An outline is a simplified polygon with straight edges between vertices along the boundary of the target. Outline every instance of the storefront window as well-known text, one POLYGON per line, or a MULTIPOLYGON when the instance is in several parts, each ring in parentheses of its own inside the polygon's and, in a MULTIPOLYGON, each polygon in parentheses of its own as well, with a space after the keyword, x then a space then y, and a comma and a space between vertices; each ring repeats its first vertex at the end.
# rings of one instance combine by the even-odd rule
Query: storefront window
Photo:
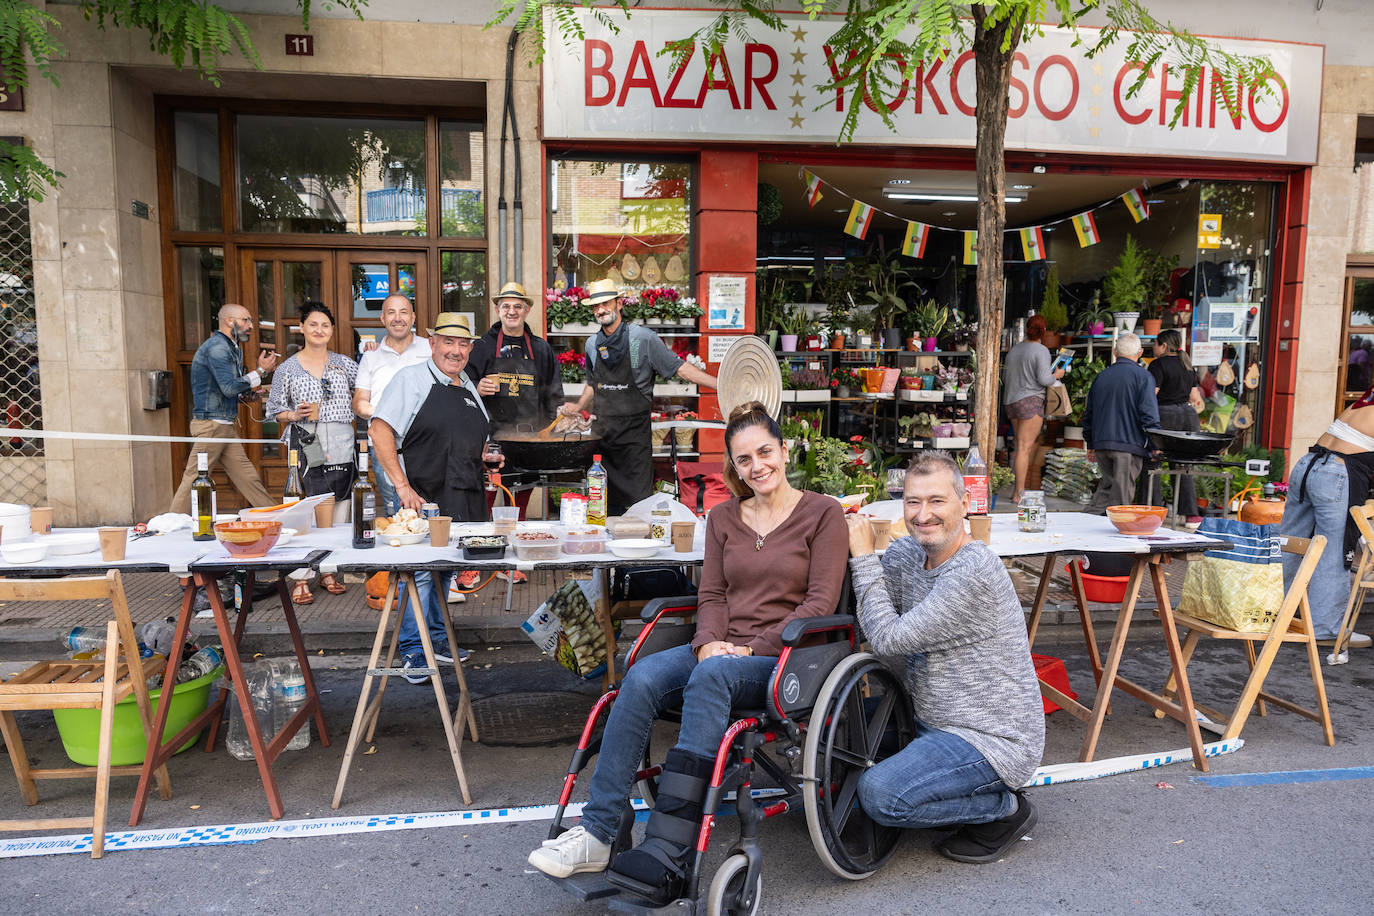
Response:
POLYGON ((586 286, 590 281, 609 278, 621 289, 632 293, 654 287, 671 287, 686 293, 691 283, 692 255, 690 205, 692 170, 689 162, 670 160, 614 161, 558 158, 550 163, 549 201, 552 244, 549 285, 555 287, 586 286))
POLYGON ((485 211, 483 198, 484 132, 477 123, 441 121, 439 127, 441 208, 442 220, 441 235, 449 237, 483 237, 485 233, 485 211))
POLYGON ((480 333, 484 332, 488 315, 485 252, 477 251, 442 251, 440 258, 440 311, 467 313, 473 322, 474 330, 480 333))
POLYGON ((423 120, 244 115, 238 117, 239 200, 242 227, 246 232, 351 233, 374 235, 413 235, 424 231, 426 161, 423 120))
POLYGON ((223 248, 194 246, 176 248, 180 283, 183 336, 182 345, 183 350, 194 351, 216 328, 216 313, 226 299, 223 248))
POLYGON ((174 192, 176 204, 176 228, 188 231, 220 231, 222 227, 218 116, 216 112, 179 111, 174 116, 176 169, 174 180, 174 192))
POLYGON ((1338 401, 1335 414, 1340 414, 1374 384, 1374 267, 1354 266, 1348 268, 1345 280, 1346 320, 1340 373, 1338 377, 1338 401))

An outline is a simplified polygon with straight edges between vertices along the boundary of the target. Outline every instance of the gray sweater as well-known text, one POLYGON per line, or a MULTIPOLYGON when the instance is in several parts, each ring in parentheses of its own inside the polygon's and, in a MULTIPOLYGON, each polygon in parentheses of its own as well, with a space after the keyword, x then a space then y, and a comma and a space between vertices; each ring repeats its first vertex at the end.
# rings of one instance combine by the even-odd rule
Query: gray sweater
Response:
POLYGON ((1028 643, 1024 613, 1002 561, 984 544, 973 540, 933 571, 925 569, 926 554, 912 537, 895 539, 881 560, 874 554, 850 560, 862 628, 873 650, 881 656, 905 656, 905 678, 916 718, 927 725, 962 737, 987 759, 1007 786, 1018 789, 1028 781, 1041 761, 1045 736, 1044 711, 1028 643))
POLYGON ((1035 396, 1044 397, 1046 388, 1055 382, 1051 369, 1052 359, 1049 349, 1037 341, 1024 340, 1012 347, 1005 359, 1003 404, 1011 404, 1026 397, 1035 396))

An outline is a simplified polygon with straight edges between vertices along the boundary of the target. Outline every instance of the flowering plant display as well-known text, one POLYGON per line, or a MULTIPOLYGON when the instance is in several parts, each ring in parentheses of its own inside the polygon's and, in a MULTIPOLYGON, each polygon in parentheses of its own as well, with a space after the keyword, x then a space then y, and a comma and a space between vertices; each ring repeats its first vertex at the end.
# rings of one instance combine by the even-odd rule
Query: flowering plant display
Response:
POLYGON ((566 289, 549 288, 545 290, 546 312, 547 326, 556 327, 571 324, 589 324, 595 321, 592 307, 582 305, 581 300, 589 294, 582 287, 570 287, 566 289))
POLYGON ((786 380, 786 387, 797 390, 819 390, 830 388, 829 379, 825 371, 817 369, 804 369, 792 369, 786 380))
POLYGON ((862 388, 863 381, 858 372, 851 368, 843 366, 838 366, 831 373, 830 385, 832 389, 843 386, 853 389, 862 388))
POLYGON ((565 382, 578 382, 585 381, 586 376, 585 367, 585 353, 567 350, 556 355, 561 379, 565 382))

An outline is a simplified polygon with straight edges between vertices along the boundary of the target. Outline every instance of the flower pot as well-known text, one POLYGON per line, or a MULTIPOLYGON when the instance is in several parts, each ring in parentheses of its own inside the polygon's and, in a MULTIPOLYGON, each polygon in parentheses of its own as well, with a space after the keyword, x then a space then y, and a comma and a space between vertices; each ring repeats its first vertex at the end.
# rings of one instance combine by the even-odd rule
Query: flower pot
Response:
POLYGON ((937 350, 938 346, 938 339, 935 337, 926 337, 923 342, 923 349, 927 352, 933 352, 937 350))
POLYGON ((901 329, 893 328, 886 328, 881 331, 882 349, 899 350, 902 346, 901 329))
POLYGON ((768 345, 771 350, 777 350, 779 332, 775 329, 767 331, 767 339, 768 345))
POLYGON ((695 428, 679 428, 673 430, 677 445, 679 449, 691 450, 693 446, 696 432, 695 428))
POLYGON ((924 390, 934 390, 936 381, 934 374, 926 374, 921 376, 922 388, 924 390))
POLYGON ((651 429, 651 445, 655 448, 659 448, 665 445, 667 436, 671 430, 665 428, 661 429, 651 429))
POLYGON ((860 333, 856 335, 856 347, 860 349, 865 349, 872 348, 873 344, 873 338, 871 334, 865 333, 860 333))
POLYGON ((662 317, 651 317, 646 320, 646 324, 654 326, 660 326, 664 325, 665 321, 662 317))
POLYGON ((907 341, 907 350, 915 352, 921 350, 923 345, 923 340, 920 336, 913 334, 907 341))
POLYGON ((1055 331, 1046 330, 1043 334, 1041 342, 1045 347, 1053 351, 1059 347, 1061 342, 1059 333, 1055 331))
POLYGON ((1088 330, 1088 334, 1094 336, 1105 334, 1105 326, 1103 322, 1098 321, 1091 324, 1088 330))
POLYGON ((812 335, 805 338, 803 348, 807 351, 819 351, 823 349, 822 341, 817 335, 812 335))
POLYGON ((1138 311, 1112 312, 1114 326, 1125 333, 1133 333, 1140 314, 1138 311))
POLYGON ((838 385, 835 391, 836 397, 843 399, 848 398, 851 396, 849 385, 838 385))
POLYGON ((798 335, 792 334, 782 334, 780 337, 780 347, 783 352, 797 352, 798 335))
POLYGON ((1162 319, 1158 318, 1146 318, 1142 320, 1143 333, 1148 336, 1157 336, 1161 329, 1162 323, 1162 319))
POLYGON ((842 334, 834 334, 830 337, 829 348, 832 349, 839 350, 844 349, 845 343, 845 336, 842 334))
POLYGON ((1065 426, 1063 433, 1063 445, 1066 447, 1082 447, 1084 444, 1083 427, 1071 426, 1065 426))
POLYGON ((880 368, 865 368, 859 370, 864 379, 864 390, 871 393, 880 391, 884 377, 884 371, 880 368))

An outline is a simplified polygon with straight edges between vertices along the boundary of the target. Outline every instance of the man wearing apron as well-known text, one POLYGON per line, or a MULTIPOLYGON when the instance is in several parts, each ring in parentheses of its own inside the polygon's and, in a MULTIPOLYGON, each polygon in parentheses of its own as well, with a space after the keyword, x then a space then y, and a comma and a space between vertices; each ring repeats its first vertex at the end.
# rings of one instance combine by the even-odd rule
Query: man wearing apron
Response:
MULTIPOLYGON (((465 315, 442 312, 430 332, 431 359, 399 370, 376 403, 369 430, 378 462, 395 488, 401 506, 419 511, 425 502, 438 503, 439 513, 459 522, 486 519, 482 451, 490 428, 486 409, 465 370, 475 339, 465 315)), ((437 590, 431 574, 420 572, 415 576, 427 624, 440 661, 451 660, 446 639, 439 601, 448 588, 448 574, 440 574, 437 590)), ((417 626, 411 613, 403 613, 398 635, 403 668, 426 667, 417 626)), ((412 683, 425 683, 428 675, 404 675, 412 683)))
POLYGON ((572 418, 587 409, 596 414, 602 460, 608 479, 608 515, 618 515, 652 493, 653 475, 650 416, 655 372, 667 379, 677 375, 700 386, 716 388, 717 378, 690 364, 673 352, 657 335, 643 326, 623 321, 618 289, 611 279, 592 281, 582 304, 592 306, 600 331, 586 341, 587 385, 576 403, 562 405, 559 412, 572 418))

